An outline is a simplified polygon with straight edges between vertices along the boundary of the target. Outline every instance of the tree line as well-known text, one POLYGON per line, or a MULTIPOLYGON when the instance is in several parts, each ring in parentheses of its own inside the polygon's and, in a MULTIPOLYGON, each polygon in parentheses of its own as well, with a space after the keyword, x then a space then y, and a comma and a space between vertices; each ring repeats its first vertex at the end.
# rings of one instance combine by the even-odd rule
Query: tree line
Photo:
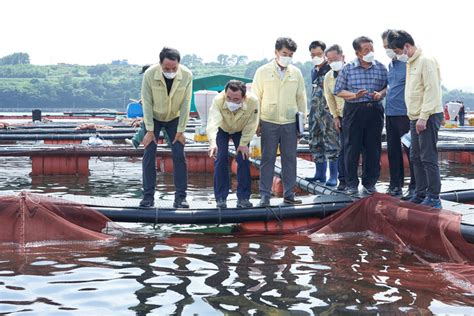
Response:
MULTIPOLYGON (((30 64, 30 56, 26 53, 16 53, 0 58, 0 107, 4 110, 23 111, 37 108, 53 110, 90 109, 110 108, 120 110, 124 110, 131 99, 140 99, 141 77, 140 72, 143 65, 129 65, 126 60, 114 61, 109 64, 102 64, 89 66, 65 64, 50 65, 42 66, 30 64)), ((192 69, 195 78, 221 74, 242 77, 253 78, 257 68, 270 61, 266 59, 255 61, 249 61, 247 56, 223 54, 218 55, 215 62, 204 63, 201 57, 195 54, 182 55, 181 63, 192 69)), ((448 90, 443 88, 444 100, 463 100, 466 105, 474 109, 474 94, 464 92, 460 90, 448 90)), ((308 97, 311 91, 311 85, 310 72, 313 65, 309 62, 295 64, 302 72, 305 79, 308 97)))

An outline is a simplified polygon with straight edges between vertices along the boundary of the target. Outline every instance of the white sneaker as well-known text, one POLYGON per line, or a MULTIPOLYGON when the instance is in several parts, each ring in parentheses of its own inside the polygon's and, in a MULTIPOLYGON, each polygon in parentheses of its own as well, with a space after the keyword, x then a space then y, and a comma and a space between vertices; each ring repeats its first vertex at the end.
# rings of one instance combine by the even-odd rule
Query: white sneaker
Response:
POLYGON ((134 142, 130 139, 126 138, 125 140, 125 144, 126 143, 132 146, 136 149, 139 147, 137 146, 136 146, 134 142))

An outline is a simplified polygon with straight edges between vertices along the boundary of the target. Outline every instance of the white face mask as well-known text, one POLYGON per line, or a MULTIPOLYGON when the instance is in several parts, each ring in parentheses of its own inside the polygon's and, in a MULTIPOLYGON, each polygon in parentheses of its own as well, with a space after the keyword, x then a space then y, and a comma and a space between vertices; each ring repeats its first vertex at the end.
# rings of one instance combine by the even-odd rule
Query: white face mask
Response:
POLYGON ((364 55, 362 59, 366 62, 368 63, 372 63, 374 59, 374 53, 372 52, 367 53, 369 54, 364 55))
POLYGON ((324 57, 320 57, 316 56, 312 58, 312 64, 313 62, 314 66, 317 66, 321 64, 325 61, 325 58, 324 57))
POLYGON ((343 66, 343 61, 336 61, 329 64, 329 66, 330 66, 332 70, 337 71, 341 70, 343 66))
POLYGON ((242 103, 236 103, 228 101, 226 101, 226 104, 229 110, 233 112, 237 110, 242 107, 242 103))
POLYGON ((408 55, 404 54, 400 54, 402 55, 396 55, 397 60, 402 61, 400 62, 405 62, 405 63, 407 62, 409 58, 408 55))
POLYGON ((387 56, 391 59, 395 59, 396 57, 396 53, 391 49, 385 49, 386 53, 387 56))
POLYGON ((292 57, 286 56, 279 56, 278 59, 278 64, 283 67, 287 67, 291 62, 292 61, 292 57))
POLYGON ((175 72, 163 72, 163 76, 168 79, 173 79, 175 78, 177 73, 175 72))

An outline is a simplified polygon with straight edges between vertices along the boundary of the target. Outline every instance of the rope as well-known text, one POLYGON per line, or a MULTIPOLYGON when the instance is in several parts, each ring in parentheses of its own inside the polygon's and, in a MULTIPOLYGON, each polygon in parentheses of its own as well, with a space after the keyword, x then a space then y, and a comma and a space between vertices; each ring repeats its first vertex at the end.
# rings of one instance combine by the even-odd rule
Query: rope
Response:
POLYGON ((21 194, 25 196, 24 197, 33 203, 33 204, 40 205, 41 198, 39 197, 41 196, 37 196, 37 200, 36 201, 32 199, 33 195, 32 194, 28 194, 28 193, 23 191, 21 194))
POLYGON ((458 192, 456 191, 452 192, 454 193, 456 200, 457 203, 460 203, 459 200, 458 192))
POLYGON ((159 208, 157 207, 155 207, 155 221, 153 227, 155 230, 156 224, 160 223, 159 222, 159 208))
MULTIPOLYGON (((279 225, 282 225, 282 219, 278 216, 279 215, 275 213, 272 207, 267 206, 266 209, 270 211, 271 211, 271 212, 274 216, 277 221, 278 221, 279 225)), ((280 210, 280 215, 281 213, 281 207, 282 206, 278 205, 278 209, 280 210)), ((269 213, 267 213, 267 221, 269 220, 269 216, 268 218, 269 213)))
POLYGON ((221 208, 218 208, 218 220, 217 227, 219 227, 222 222, 222 213, 221 208))

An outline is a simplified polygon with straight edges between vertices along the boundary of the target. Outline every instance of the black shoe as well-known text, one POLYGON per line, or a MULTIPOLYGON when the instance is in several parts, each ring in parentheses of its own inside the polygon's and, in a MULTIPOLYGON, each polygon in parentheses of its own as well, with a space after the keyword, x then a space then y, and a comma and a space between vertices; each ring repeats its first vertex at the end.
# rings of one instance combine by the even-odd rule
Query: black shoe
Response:
POLYGON ((354 195, 359 193, 358 188, 356 187, 346 187, 345 191, 344 193, 348 195, 354 195))
POLYGON ((140 207, 145 208, 154 207, 154 200, 152 199, 144 199, 140 201, 139 206, 140 207))
POLYGON ((364 186, 363 190, 362 191, 363 194, 366 195, 372 195, 374 193, 378 191, 376 190, 375 186, 364 186))
POLYGON ((404 194, 406 195, 403 195, 401 199, 404 200, 408 201, 409 200, 414 196, 416 195, 416 191, 414 189, 410 189, 404 194))
POLYGON ((270 206, 270 198, 266 196, 262 196, 258 205, 260 207, 266 207, 270 206))
POLYGON ((253 207, 253 204, 247 199, 238 199, 237 206, 237 208, 249 208, 253 207))
POLYGON ((387 191, 386 190, 386 194, 390 195, 394 197, 401 197, 403 193, 401 188, 399 187, 389 187, 387 191))
POLYGON ((185 198, 181 199, 175 199, 174 204, 173 202, 173 207, 176 208, 189 208, 189 205, 185 198))
POLYGON ((226 200, 224 199, 217 199, 216 202, 216 207, 220 209, 226 209, 227 207, 226 200))
POLYGON ((302 200, 297 199, 293 196, 289 197, 285 197, 284 199, 284 203, 287 204, 291 204, 295 205, 298 204, 302 204, 302 200))
POLYGON ((344 182, 339 182, 339 184, 336 189, 338 191, 344 191, 346 188, 346 183, 344 182))

